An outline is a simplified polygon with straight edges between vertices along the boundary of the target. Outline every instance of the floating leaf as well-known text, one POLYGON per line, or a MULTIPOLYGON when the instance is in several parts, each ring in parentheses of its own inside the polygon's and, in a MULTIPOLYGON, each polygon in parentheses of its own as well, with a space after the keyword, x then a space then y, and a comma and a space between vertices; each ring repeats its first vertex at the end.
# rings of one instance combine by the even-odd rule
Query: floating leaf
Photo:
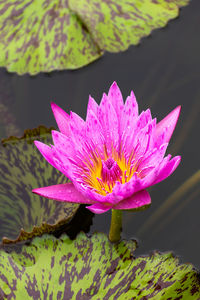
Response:
POLYGON ((33 143, 34 139, 38 139, 46 142, 50 142, 50 133, 51 129, 47 129, 42 126, 36 129, 26 131, 22 138, 18 138, 12 137, 3 141, 0 150, 0 238, 7 235, 8 239, 4 238, 4 243, 10 243, 9 239, 13 239, 22 240, 27 239, 45 232, 52 232, 59 229, 63 225, 68 223, 78 210, 79 205, 68 203, 64 203, 53 201, 37 196, 32 193, 32 189, 35 187, 66 182, 66 177, 54 168, 44 160, 33 143), (21 229, 21 234, 19 234, 21 229))
POLYGON ((157 1, 151 0, 132 0, 134 1, 124 0, 115 1, 111 0, 107 1, 91 0, 70 0, 70 6, 84 22, 86 26, 91 33, 93 38, 100 48, 107 51, 114 52, 125 50, 131 45, 137 45, 142 37, 148 36, 154 29, 165 26, 169 20, 178 16, 179 11, 179 7, 187 4, 189 0, 174 1, 162 0, 157 1))
POLYGON ((64 235, 59 239, 46 235, 40 238, 35 238, 29 245, 23 246, 16 252, 13 251, 9 253, 3 250, 0 251, 0 293, 4 299, 43 299, 121 299, 171 299, 200 299, 200 285, 199 276, 196 270, 190 265, 179 265, 178 259, 170 253, 161 254, 156 252, 149 256, 134 258, 133 254, 136 245, 134 241, 129 242, 123 241, 117 244, 111 244, 104 234, 95 234, 90 238, 86 237, 82 232, 74 242, 64 235))
POLYGON ((153 29, 165 26, 168 21, 178 16, 179 7, 186 5, 190 0, 160 0, 156 1, 152 0, 136 0, 132 1, 126 0, 120 0, 116 1, 110 0, 70 0, 66 1, 58 0, 40 0, 22 0, 18 1, 12 0, 0 0, 0 66, 6 66, 9 71, 21 74, 27 73, 36 74, 39 72, 49 72, 53 70, 74 69, 84 66, 100 57, 105 50, 115 52, 127 49, 131 45, 136 45, 142 37, 149 35, 153 29))

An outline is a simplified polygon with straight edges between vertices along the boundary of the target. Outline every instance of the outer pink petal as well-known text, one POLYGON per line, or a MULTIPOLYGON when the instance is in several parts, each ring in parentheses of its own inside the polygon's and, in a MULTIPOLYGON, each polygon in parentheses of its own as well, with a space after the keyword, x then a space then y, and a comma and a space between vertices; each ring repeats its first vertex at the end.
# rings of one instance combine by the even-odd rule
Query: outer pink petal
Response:
POLYGON ((157 177, 153 184, 160 183, 158 182, 162 181, 172 174, 178 166, 181 160, 181 157, 179 156, 177 156, 175 157, 169 161, 168 161, 164 167, 160 168, 159 173, 158 171, 157 177))
POLYGON ((84 197, 81 193, 79 193, 72 183, 65 183, 67 184, 62 184, 50 186, 39 188, 33 189, 32 192, 44 197, 58 201, 66 202, 77 203, 93 204, 95 202, 84 197))
POLYGON ((164 158, 162 162, 155 167, 154 168, 150 168, 148 173, 147 174, 144 178, 138 178, 136 174, 135 173, 128 183, 122 184, 118 182, 116 183, 114 188, 112 194, 111 194, 113 201, 112 203, 119 203, 123 202, 123 201, 120 197, 125 199, 130 197, 134 194, 151 186, 154 185, 163 180, 173 173, 174 171, 177 167, 180 162, 180 158, 179 156, 175 157, 171 160, 170 161, 171 155, 168 155, 168 156, 164 158), (115 199, 117 200, 114 202, 114 198, 115 199))
MULTIPOLYGON (((127 198, 131 197, 134 193, 142 189, 141 184, 141 179, 136 176, 138 175, 134 174, 132 178, 127 182, 123 184, 119 183, 121 182, 116 182, 116 183, 113 189, 112 196, 114 201, 112 202, 116 204, 122 201, 127 198)), ((109 202, 111 202, 110 200, 109 202)))
POLYGON ((132 90, 131 95, 127 97, 122 114, 121 120, 121 124, 120 133, 121 134, 125 131, 128 136, 134 129, 134 127, 137 121, 138 115, 138 105, 134 94, 132 90))
POLYGON ((169 143, 164 143, 166 144, 161 145, 159 149, 158 148, 154 148, 153 150, 148 152, 142 160, 142 161, 139 166, 137 170, 139 172, 141 172, 144 168, 149 167, 155 166, 153 167, 155 167, 162 161, 166 151, 168 144, 169 143))
POLYGON ((117 209, 135 209, 145 205, 149 205, 151 203, 151 199, 149 194, 145 189, 134 194, 130 197, 120 202, 115 206, 112 208, 117 209))
POLYGON ((156 132, 155 137, 156 135, 155 146, 158 147, 163 143, 167 143, 169 142, 174 130, 180 114, 181 106, 178 106, 171 112, 162 120, 157 124, 156 128, 156 132))
POLYGON ((100 214, 105 212, 111 209, 113 207, 109 206, 109 207, 105 205, 98 203, 92 205, 90 206, 85 207, 94 213, 99 214, 100 214))
POLYGON ((70 138, 63 134, 57 131, 53 130, 52 131, 52 137, 54 144, 58 150, 62 153, 63 153, 69 158, 71 158, 75 156, 75 150, 72 142, 70 138))
POLYGON ((69 134, 69 115, 67 113, 54 103, 52 101, 51 106, 52 110, 58 126, 59 130, 64 134, 68 136, 69 134))
POLYGON ((108 98, 114 108, 117 115, 119 122, 120 120, 124 106, 123 98, 120 90, 116 82, 113 82, 113 83, 110 88, 108 94, 108 98))
POLYGON ((118 119, 117 114, 112 104, 108 99, 108 96, 104 93, 100 104, 99 109, 98 117, 103 129, 104 135, 106 141, 106 145, 108 150, 108 154, 111 154, 112 148, 113 145, 116 150, 118 150, 119 144, 119 123, 118 119))
POLYGON ((147 111, 142 111, 142 112, 139 116, 137 121, 137 125, 136 126, 137 132, 141 130, 140 129, 144 128, 148 123, 152 121, 152 118, 150 109, 145 110, 147 111))
POLYGON ((86 126, 85 121, 75 113, 71 112, 70 115, 70 126, 69 124, 70 130, 70 137, 73 142, 73 144, 75 148, 75 150, 82 151, 82 150, 84 147, 86 139, 86 130, 85 132, 86 126))
POLYGON ((88 112, 91 111, 97 116, 98 116, 98 105, 94 99, 90 96, 89 95, 89 99, 87 109, 87 111, 86 122, 88 117, 88 112))
MULTIPOLYGON (((122 136, 122 142, 124 146, 124 147, 123 151, 126 153, 131 153, 131 152, 140 142, 143 136, 147 133, 147 136, 149 136, 148 131, 150 127, 151 127, 153 131, 153 127, 155 127, 155 120, 153 120, 152 121, 150 109, 147 110, 142 112, 138 118, 136 120, 136 124, 134 121, 132 126, 131 124, 129 127, 125 128, 123 133, 122 136)), ((136 151, 135 151, 136 153, 138 152, 136 151)))
POLYGON ((54 167, 60 171, 66 176, 68 177, 69 174, 64 170, 62 165, 58 158, 55 150, 47 145, 42 143, 43 142, 35 141, 34 142, 34 143, 38 149, 47 161, 54 167))
POLYGON ((95 148, 96 148, 102 152, 103 152, 103 145, 105 144, 105 140, 103 130, 100 122, 99 121, 99 120, 92 110, 91 110, 89 111, 88 111, 86 123, 86 135, 94 144, 95 148))
POLYGON ((69 124, 73 127, 77 128, 77 131, 81 132, 85 130, 85 121, 77 114, 73 112, 70 112, 70 123, 72 124, 69 124))

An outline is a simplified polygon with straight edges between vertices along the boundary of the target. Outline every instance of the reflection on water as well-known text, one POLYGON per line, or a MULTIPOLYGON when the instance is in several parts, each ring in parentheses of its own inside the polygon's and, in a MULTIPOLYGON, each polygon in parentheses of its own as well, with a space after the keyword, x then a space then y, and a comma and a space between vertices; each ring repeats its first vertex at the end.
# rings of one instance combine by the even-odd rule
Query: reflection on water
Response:
POLYGON ((163 225, 164 222, 168 223, 170 219, 171 219, 175 216, 177 211, 179 212, 186 204, 188 201, 188 199, 193 198, 191 195, 198 195, 199 189, 191 194, 191 191, 196 188, 197 183, 199 186, 200 182, 200 170, 199 170, 192 176, 187 180, 173 193, 165 200, 163 202, 160 206, 151 216, 148 220, 146 220, 144 224, 140 229, 138 233, 140 235, 144 235, 149 229, 151 227, 161 219, 159 226, 154 229, 153 233, 154 235, 162 229, 163 225), (168 210, 173 210, 173 211, 168 218, 165 218, 165 215, 168 210), (178 207, 175 211, 174 208, 178 201, 184 200, 183 199, 185 200, 180 203, 178 203, 178 207), (186 194, 189 198, 185 198, 186 194))
MULTIPOLYGON (((14 74, 7 74, 5 70, 0 70, 0 138, 10 135, 21 135, 24 129, 37 127, 40 123, 49 126, 56 126, 50 107, 50 101, 54 101, 68 111, 73 110, 85 119, 88 97, 89 93, 99 102, 103 91, 107 90, 112 82, 116 80, 121 88, 125 98, 130 90, 134 89, 140 108, 145 109, 150 106, 153 115, 161 119, 178 105, 182 104, 182 112, 176 129, 172 138, 168 153, 175 155, 179 153, 182 157, 182 163, 170 178, 149 190, 152 198, 152 207, 146 211, 137 213, 125 213, 123 237, 134 237, 139 239, 139 246, 138 253, 146 253, 153 249, 168 250, 173 250, 182 257, 182 261, 189 261, 200 267, 200 241, 199 236, 200 220, 199 216, 200 208, 200 186, 199 182, 200 156, 199 122, 200 110, 200 87, 199 83, 200 73, 200 38, 194 33, 200 22, 200 1, 193 0, 189 6, 181 10, 180 18, 173 21, 164 29, 155 31, 150 38, 144 39, 139 47, 131 47, 127 52, 116 54, 107 54, 100 60, 82 69, 75 71, 54 72, 50 74, 41 74, 35 77, 31 77, 27 75, 21 77, 14 74)), ((98 230, 103 231, 108 231, 110 220, 110 212, 95 217, 91 232, 98 230)))

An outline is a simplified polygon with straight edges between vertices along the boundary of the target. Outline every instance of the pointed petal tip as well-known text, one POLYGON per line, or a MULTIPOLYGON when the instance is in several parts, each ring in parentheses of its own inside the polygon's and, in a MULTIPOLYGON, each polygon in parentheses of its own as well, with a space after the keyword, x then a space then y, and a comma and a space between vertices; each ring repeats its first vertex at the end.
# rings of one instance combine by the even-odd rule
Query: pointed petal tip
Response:
POLYGON ((181 111, 181 105, 177 106, 174 110, 173 109, 169 115, 173 115, 175 119, 179 120, 178 119, 181 111))
POLYGON ((174 131, 180 114, 181 108, 181 106, 179 105, 173 110, 163 119, 156 125, 156 139, 157 137, 156 145, 158 146, 162 144, 162 143, 169 142, 174 131))
POLYGON ((39 191, 37 191, 41 188, 35 188, 37 189, 32 189, 32 193, 34 193, 40 195, 39 191))
POLYGON ((37 146, 40 142, 36 140, 35 139, 34 144, 36 146, 37 148, 37 146))
POLYGON ((53 114, 56 109, 59 109, 57 110, 61 109, 55 102, 52 101, 50 102, 51 108, 53 112, 53 114))
POLYGON ((176 166, 177 168, 180 163, 181 161, 181 156, 177 156, 175 157, 176 159, 176 166))
POLYGON ((136 97, 135 94, 133 90, 131 90, 130 97, 134 98, 136 101, 136 97))
POLYGON ((121 91, 116 81, 114 81, 111 85, 109 89, 109 93, 108 94, 112 92, 117 92, 118 90, 121 94, 121 91))
POLYGON ((49 146, 39 141, 35 140, 34 143, 34 144, 37 148, 38 150, 42 152, 44 148, 49 148, 49 146))
POLYGON ((118 87, 117 82, 115 80, 111 85, 111 87, 118 87))
POLYGON ((63 109, 53 102, 51 102, 51 108, 53 113, 59 129, 63 134, 68 135, 69 135, 69 130, 68 125, 69 121, 69 117, 68 113, 66 113, 63 109))
POLYGON ((51 107, 53 106, 57 106, 56 105, 52 100, 50 103, 51 107))

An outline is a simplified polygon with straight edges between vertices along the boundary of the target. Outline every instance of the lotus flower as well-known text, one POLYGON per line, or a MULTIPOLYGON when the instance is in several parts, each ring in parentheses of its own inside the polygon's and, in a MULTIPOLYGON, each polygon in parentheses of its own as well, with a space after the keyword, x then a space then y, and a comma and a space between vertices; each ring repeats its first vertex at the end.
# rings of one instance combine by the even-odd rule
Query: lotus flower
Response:
POLYGON ((180 105, 176 108, 161 121, 156 125, 156 118, 152 119, 150 108, 138 115, 138 105, 133 91, 127 98, 124 105, 120 90, 114 81, 107 95, 104 93, 99 106, 91 96, 89 99, 86 121, 71 111, 69 115, 54 103, 51 104, 52 109, 60 131, 52 131, 52 136, 54 145, 48 146, 38 141, 34 141, 36 146, 48 162, 64 174, 72 182, 34 189, 33 192, 42 196, 59 201, 63 201, 88 204, 87 208, 93 212, 99 214, 107 211, 110 209, 122 210, 126 209, 136 209, 150 204, 151 200, 150 196, 146 189, 151 186, 156 184, 168 177, 176 169, 180 162, 180 155, 171 159, 171 155, 165 156, 166 149, 175 127, 180 113, 180 105))

